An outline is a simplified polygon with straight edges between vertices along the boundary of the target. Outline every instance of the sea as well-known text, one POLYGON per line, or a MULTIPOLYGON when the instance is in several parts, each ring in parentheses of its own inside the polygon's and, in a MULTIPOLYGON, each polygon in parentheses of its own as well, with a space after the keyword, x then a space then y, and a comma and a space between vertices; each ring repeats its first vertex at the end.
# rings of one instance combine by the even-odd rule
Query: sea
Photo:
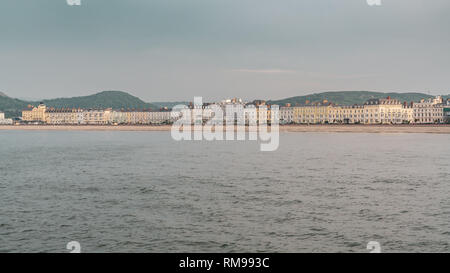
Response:
POLYGON ((0 252, 69 252, 67 244, 74 241, 80 244, 81 252, 278 252, 351 252, 368 253, 368 242, 378 242, 382 252, 450 252, 450 134, 318 133, 280 133, 280 147, 274 152, 261 152, 259 141, 174 141, 168 132, 82 131, 15 131, 0 131, 0 252))

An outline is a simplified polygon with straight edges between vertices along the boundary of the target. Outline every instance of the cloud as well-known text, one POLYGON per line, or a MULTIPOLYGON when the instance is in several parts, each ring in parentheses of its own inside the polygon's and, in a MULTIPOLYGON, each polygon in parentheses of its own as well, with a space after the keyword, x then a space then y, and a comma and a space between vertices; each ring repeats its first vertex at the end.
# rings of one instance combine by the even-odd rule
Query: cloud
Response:
POLYGON ((268 74, 290 74, 298 72, 294 70, 276 69, 233 69, 232 72, 249 73, 268 74))
POLYGON ((277 69, 233 69, 232 72, 248 73, 263 74, 297 74, 309 78, 335 79, 347 80, 352 79, 357 79, 375 77, 378 75, 374 74, 330 74, 318 72, 303 71, 299 70, 277 69))

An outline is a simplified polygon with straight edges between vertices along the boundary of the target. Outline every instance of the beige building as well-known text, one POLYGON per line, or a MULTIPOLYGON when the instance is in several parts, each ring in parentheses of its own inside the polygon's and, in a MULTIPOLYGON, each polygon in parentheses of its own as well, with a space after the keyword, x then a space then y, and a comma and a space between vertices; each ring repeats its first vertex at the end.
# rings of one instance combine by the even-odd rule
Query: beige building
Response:
MULTIPOLYGON (((271 124, 272 119, 271 114, 272 109, 271 105, 267 105, 263 104, 255 107, 256 113, 256 120, 258 124, 265 124, 263 123, 271 124)), ((248 112, 251 113, 253 112, 248 112)))
POLYGON ((133 110, 127 112, 127 123, 130 124, 148 124, 148 118, 146 112, 142 110, 133 110))
POLYGON ((332 112, 334 111, 332 104, 326 102, 324 103, 314 103, 307 105, 301 106, 297 106, 293 107, 293 119, 292 117, 294 123, 305 124, 323 124, 329 122, 329 116, 333 116, 332 112))
POLYGON ((43 104, 42 103, 37 107, 33 107, 29 109, 25 110, 22 111, 22 120, 28 122, 46 122, 46 115, 45 117, 47 107, 43 104))
POLYGON ((310 103, 306 105, 293 107, 293 122, 301 124, 387 124, 393 124, 412 123, 414 120, 412 107, 402 103, 398 100, 392 99, 389 97, 384 99, 376 99, 370 100, 363 105, 341 106, 330 103, 326 100, 320 103, 310 103))
POLYGON ((174 121, 171 117, 171 112, 167 110, 156 111, 146 110, 137 110, 117 111, 110 109, 60 109, 48 108, 42 104, 37 107, 30 108, 22 112, 22 120, 29 122, 39 122, 56 125, 60 124, 77 125, 87 124, 90 125, 118 124, 155 124, 168 123, 174 121))
POLYGON ((364 107, 360 105, 355 105, 351 106, 333 106, 329 108, 328 113, 328 123, 333 124, 338 124, 342 123, 347 124, 352 124, 363 123, 364 121, 364 107))
POLYGON ((84 119, 83 110, 79 109, 47 109, 45 114, 46 118, 46 122, 47 124, 58 125, 62 124, 77 125, 84 124, 84 119))
POLYGON ((125 110, 117 111, 113 110, 115 111, 111 111, 109 121, 110 124, 130 124, 137 125, 142 124, 140 125, 151 124, 157 124, 168 123, 172 121, 171 115, 171 111, 162 111, 140 110, 125 110))
POLYGON ((171 112, 169 111, 149 111, 151 112, 147 112, 148 118, 148 123, 151 124, 156 124, 169 123, 173 122, 172 118, 171 117, 171 112))
POLYGON ((131 124, 135 125, 140 124, 147 124, 149 123, 149 119, 148 110, 127 110, 126 112, 125 110, 126 120, 125 124, 131 124))
POLYGON ((377 99, 369 100, 364 106, 364 124, 395 124, 410 123, 414 122, 411 115, 412 110, 408 110, 408 106, 402 104, 399 100, 388 97, 385 99, 377 99))

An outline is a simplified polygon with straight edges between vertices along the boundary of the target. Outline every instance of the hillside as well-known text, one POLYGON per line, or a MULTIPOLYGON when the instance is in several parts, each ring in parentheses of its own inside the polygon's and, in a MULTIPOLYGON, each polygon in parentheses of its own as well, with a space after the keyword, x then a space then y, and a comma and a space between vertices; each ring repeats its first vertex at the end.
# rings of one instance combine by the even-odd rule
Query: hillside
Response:
MULTIPOLYGON (((68 98, 62 98, 43 100, 42 102, 49 107, 62 108, 82 108, 86 109, 93 108, 133 109, 159 109, 159 107, 150 103, 147 103, 136 97, 121 91, 105 91, 93 95, 68 98)), ((3 111, 7 117, 21 117, 21 111, 29 105, 38 105, 38 102, 25 101, 4 96, 0 96, 0 111, 3 111)))
POLYGON ((6 117, 17 117, 21 116, 21 110, 25 108, 26 108, 29 103, 28 102, 17 99, 12 98, 5 96, 0 96, 0 111, 4 112, 6 117))
POLYGON ((293 106, 297 104, 304 104, 308 99, 310 102, 321 101, 325 99, 331 102, 343 105, 364 104, 368 99, 379 98, 384 98, 388 96, 395 99, 398 99, 403 102, 404 101, 410 102, 412 101, 416 102, 423 98, 429 98, 434 96, 426 94, 420 93, 385 93, 381 92, 359 91, 338 91, 334 92, 325 92, 302 96, 297 96, 279 100, 272 100, 267 103, 273 104, 284 105, 287 103, 291 103, 293 106))
POLYGON ((127 93, 120 91, 104 91, 93 95, 77 97, 67 98, 61 98, 46 100, 41 101, 46 105, 50 107, 61 108, 82 108, 86 109, 91 108, 105 108, 122 109, 120 108, 128 109, 126 108, 142 109, 155 108, 155 106, 127 93))

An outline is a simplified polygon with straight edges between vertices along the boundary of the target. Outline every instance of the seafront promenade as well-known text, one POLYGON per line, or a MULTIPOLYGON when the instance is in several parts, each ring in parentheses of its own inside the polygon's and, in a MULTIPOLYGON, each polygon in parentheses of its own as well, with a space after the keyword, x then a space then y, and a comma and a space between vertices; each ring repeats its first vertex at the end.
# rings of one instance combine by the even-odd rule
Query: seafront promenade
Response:
MULTIPOLYGON (((312 132, 335 133, 425 133, 446 134, 450 134, 450 125, 436 125, 433 124, 429 125, 279 125, 279 132, 312 132)), ((119 125, 115 126, 111 125, 0 125, 0 131, 11 130, 36 131, 170 131, 172 127, 171 125, 119 125)))

